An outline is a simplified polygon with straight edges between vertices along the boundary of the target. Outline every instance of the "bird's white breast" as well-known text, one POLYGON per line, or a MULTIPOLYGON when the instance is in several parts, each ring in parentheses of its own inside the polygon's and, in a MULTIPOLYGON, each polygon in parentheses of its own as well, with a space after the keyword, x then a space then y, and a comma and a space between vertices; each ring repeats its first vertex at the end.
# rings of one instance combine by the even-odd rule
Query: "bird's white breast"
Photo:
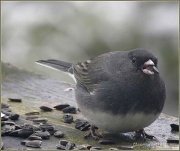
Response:
POLYGON ((109 132, 120 132, 118 133, 130 132, 142 129, 145 127, 149 126, 152 123, 158 118, 159 114, 151 114, 139 113, 133 114, 119 115, 115 115, 105 112, 102 113, 98 112, 87 111, 87 110, 83 112, 83 109, 82 112, 90 123, 99 127, 100 128, 109 132))

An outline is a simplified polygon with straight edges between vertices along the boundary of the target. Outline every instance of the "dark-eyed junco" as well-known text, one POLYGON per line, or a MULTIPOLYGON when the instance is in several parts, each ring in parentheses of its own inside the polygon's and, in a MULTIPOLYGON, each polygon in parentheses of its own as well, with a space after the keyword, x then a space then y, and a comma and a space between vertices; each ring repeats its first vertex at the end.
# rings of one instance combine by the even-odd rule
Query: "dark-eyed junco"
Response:
POLYGON ((121 133, 141 130, 149 125, 157 119, 161 112, 163 108, 166 96, 165 84, 160 76, 157 66, 158 61, 156 56, 148 50, 138 48, 130 51, 119 51, 109 52, 101 55, 92 59, 80 63, 74 64, 56 60, 40 60, 35 63, 66 72, 70 73, 74 78, 76 82, 75 96, 80 110, 90 123, 97 126, 102 129, 112 133, 117 132, 121 133))

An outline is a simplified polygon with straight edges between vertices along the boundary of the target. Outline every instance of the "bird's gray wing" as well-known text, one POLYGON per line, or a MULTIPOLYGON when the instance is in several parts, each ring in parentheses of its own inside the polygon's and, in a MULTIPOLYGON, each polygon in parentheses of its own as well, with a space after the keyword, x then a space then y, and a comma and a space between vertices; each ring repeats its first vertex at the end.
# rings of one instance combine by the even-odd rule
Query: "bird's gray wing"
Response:
POLYGON ((101 55, 93 59, 88 60, 84 62, 78 63, 74 65, 73 66, 74 76, 78 84, 83 87, 87 89, 87 91, 92 92, 94 91, 97 85, 104 81, 107 81, 109 79, 109 75, 107 71, 107 61, 110 54, 111 53, 108 53, 101 55))

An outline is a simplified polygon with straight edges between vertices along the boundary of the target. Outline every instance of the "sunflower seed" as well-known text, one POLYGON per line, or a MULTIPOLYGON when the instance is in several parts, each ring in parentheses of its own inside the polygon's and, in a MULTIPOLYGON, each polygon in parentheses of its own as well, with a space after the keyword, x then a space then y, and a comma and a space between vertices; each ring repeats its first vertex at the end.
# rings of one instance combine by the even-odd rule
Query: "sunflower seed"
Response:
POLYGON ((73 121, 73 116, 69 114, 65 114, 64 113, 63 118, 64 123, 72 123, 73 121))
POLYGON ((76 114, 77 111, 75 107, 69 106, 61 110, 65 113, 69 113, 76 114))
POLYGON ((11 98, 7 98, 12 102, 22 102, 22 100, 21 99, 11 98))
POLYGON ((45 106, 40 106, 40 109, 47 112, 50 111, 54 110, 53 109, 49 107, 45 106))
POLYGON ((71 106, 68 104, 60 104, 53 107, 57 110, 61 110, 65 108, 71 106))

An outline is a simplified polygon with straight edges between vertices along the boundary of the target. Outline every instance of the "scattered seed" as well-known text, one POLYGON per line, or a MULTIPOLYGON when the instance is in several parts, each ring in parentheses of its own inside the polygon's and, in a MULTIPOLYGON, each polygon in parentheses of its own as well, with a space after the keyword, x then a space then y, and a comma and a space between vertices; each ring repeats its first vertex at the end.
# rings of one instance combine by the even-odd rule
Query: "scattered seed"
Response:
POLYGON ((6 115, 9 116, 10 119, 13 120, 17 120, 19 118, 19 114, 14 113, 2 110, 1 112, 6 115))
POLYGON ((59 144, 55 146, 57 147, 56 148, 61 150, 65 150, 65 146, 64 146, 60 144, 59 144))
POLYGON ((63 118, 64 123, 72 123, 73 121, 73 116, 69 114, 65 114, 64 113, 63 118))
POLYGON ((108 139, 106 140, 100 140, 99 143, 103 145, 115 144, 115 141, 108 139))
POLYGON ((23 145, 25 145, 28 140, 22 140, 21 143, 23 145))
POLYGON ((27 116, 32 115, 39 115, 39 112, 29 112, 24 114, 27 116))
MULTIPOLYGON (((1 117, 1 121, 7 121, 9 118, 9 116, 6 116, 5 114, 1 117)), ((1 114, 2 114, 2 113, 1 112, 1 114)))
POLYGON ((55 130, 49 130, 47 131, 51 134, 49 135, 54 135, 55 132, 59 130, 53 129, 55 130))
POLYGON ((65 108, 71 106, 68 104, 60 104, 53 107, 57 110, 61 110, 65 108))
POLYGON ((12 102, 22 102, 22 100, 21 99, 9 98, 8 99, 12 102))
POLYGON ((109 148, 109 150, 120 150, 117 148, 109 148))
POLYGON ((36 119, 31 120, 33 121, 33 122, 38 124, 43 123, 43 124, 47 123, 48 119, 47 121, 47 118, 38 118, 36 119))
POLYGON ((8 125, 15 125, 15 123, 10 121, 2 121, 1 124, 1 126, 8 125))
POLYGON ((19 114, 11 113, 13 114, 9 115, 9 118, 12 120, 18 120, 18 119, 20 115, 19 114))
POLYGON ((116 147, 120 150, 133 150, 134 149, 133 145, 132 147, 122 146, 118 146, 120 147, 116 147))
POLYGON ((66 145, 65 150, 72 150, 75 146, 75 144, 70 142, 69 141, 66 145))
POLYGON ((4 125, 1 130, 1 135, 5 136, 3 135, 10 135, 8 134, 15 130, 15 126, 13 125, 4 125))
POLYGON ((37 116, 28 116, 27 115, 26 120, 30 120, 37 119, 39 117, 37 116))
POLYGON ((89 129, 90 125, 88 121, 86 120, 80 119, 76 119, 75 122, 75 128, 81 130, 81 131, 85 131, 89 129))
POLYGON ((50 137, 50 133, 47 131, 42 132, 44 131, 36 131, 35 134, 36 135, 42 138, 43 139, 49 139, 50 137))
POLYGON ((22 129, 22 127, 16 124, 15 126, 15 130, 22 129))
POLYGON ((54 131, 54 126, 50 124, 41 124, 40 127, 41 130, 44 131, 54 131))
POLYGON ((32 136, 31 134, 28 138, 28 140, 42 140, 42 138, 38 136, 32 134, 32 136))
POLYGON ((11 132, 10 132, 8 136, 10 136, 19 137, 19 133, 20 129, 16 130, 15 130, 11 132))
POLYGON ((33 129, 20 129, 20 131, 18 133, 19 136, 23 138, 27 138, 31 135, 33 134, 33 129))
POLYGON ((179 132, 179 125, 175 124, 170 124, 172 132, 173 131, 179 132))
POLYGON ((76 112, 77 112, 75 107, 69 106, 61 110, 65 113, 69 113, 76 114, 76 112))
POLYGON ((40 140, 35 140, 31 141, 26 141, 25 146, 30 147, 36 148, 40 148, 40 147, 42 143, 42 141, 40 140))
POLYGON ((55 137, 59 138, 63 138, 64 137, 64 133, 61 131, 56 131, 54 134, 55 137))
POLYGON ((91 147, 90 150, 102 150, 102 148, 100 147, 91 147))
POLYGON ((179 144, 179 140, 177 139, 167 139, 167 143, 174 143, 179 144))
POLYGON ((91 145, 88 149, 86 145, 77 145, 76 148, 78 150, 88 150, 92 147, 91 145))
POLYGON ((1 111, 2 113, 8 116, 12 114, 13 113, 8 111, 2 110, 1 111))
POLYGON ((31 130, 36 131, 40 130, 39 125, 35 125, 27 123, 24 123, 24 125, 20 126, 24 129, 33 129, 31 130))
POLYGON ((45 106, 40 106, 40 109, 47 112, 50 111, 54 110, 53 109, 49 107, 45 106))
POLYGON ((68 142, 67 140, 60 140, 59 143, 61 145, 66 146, 68 142))

